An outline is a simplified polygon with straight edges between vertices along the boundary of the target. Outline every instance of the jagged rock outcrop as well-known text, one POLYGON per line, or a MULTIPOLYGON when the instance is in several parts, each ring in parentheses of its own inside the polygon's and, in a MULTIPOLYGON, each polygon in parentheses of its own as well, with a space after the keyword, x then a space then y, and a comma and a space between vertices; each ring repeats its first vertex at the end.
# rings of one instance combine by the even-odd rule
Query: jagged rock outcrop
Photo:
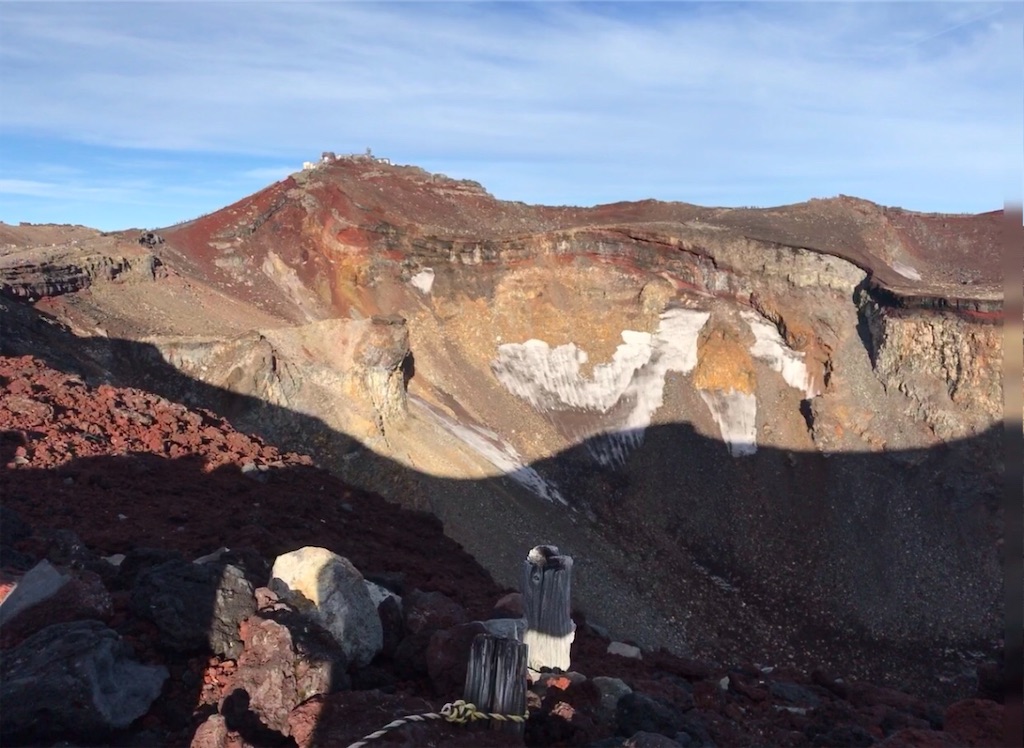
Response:
POLYGON ((139 246, 117 244, 113 246, 99 238, 91 238, 65 245, 19 247, 0 251, 0 294, 13 298, 31 301, 85 290, 95 283, 115 281, 120 283, 129 282, 152 281, 161 267, 159 259, 139 246))
POLYGON ((1003 412, 1001 327, 994 324, 979 323, 947 311, 938 311, 922 314, 900 309, 886 308, 867 296, 861 308, 875 371, 887 389, 895 389, 908 397, 908 415, 929 425, 941 439, 948 440, 983 431, 1001 418, 1003 412))

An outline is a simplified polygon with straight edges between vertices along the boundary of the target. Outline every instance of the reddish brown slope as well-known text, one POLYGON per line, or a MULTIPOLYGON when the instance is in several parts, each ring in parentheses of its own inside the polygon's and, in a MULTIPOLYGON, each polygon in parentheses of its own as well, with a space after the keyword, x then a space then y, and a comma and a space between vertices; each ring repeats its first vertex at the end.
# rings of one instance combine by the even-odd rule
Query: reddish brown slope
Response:
POLYGON ((226 420, 208 411, 195 410, 141 390, 89 386, 76 376, 58 372, 30 357, 0 358, 0 492, 5 506, 18 512, 33 526, 73 529, 91 549, 103 553, 124 553, 139 547, 169 548, 193 555, 206 554, 221 546, 254 548, 268 557, 308 544, 331 548, 367 571, 403 571, 411 588, 439 589, 455 597, 478 615, 485 615, 499 590, 487 574, 453 541, 444 536, 436 517, 403 509, 347 485, 325 471, 314 468, 308 457, 282 452, 258 439, 236 431, 226 420), (256 465, 260 480, 242 478, 241 468, 256 465))
POLYGON ((542 254, 560 239, 576 237, 599 240, 641 234, 650 240, 677 246, 682 239, 713 257, 719 240, 751 239, 765 244, 806 248, 845 259, 870 272, 874 283, 907 299, 933 298, 995 302, 1000 296, 999 238, 1001 211, 975 215, 924 214, 882 207, 860 199, 840 197, 766 209, 723 209, 649 200, 584 208, 535 206, 497 200, 476 183, 453 180, 412 167, 391 166, 371 161, 343 160, 294 175, 211 215, 164 231, 173 247, 213 276, 224 277, 225 253, 236 252, 258 265, 273 251, 309 285, 338 274, 338 266, 369 263, 368 257, 400 261, 426 242, 435 250, 451 247, 513 245, 542 254))

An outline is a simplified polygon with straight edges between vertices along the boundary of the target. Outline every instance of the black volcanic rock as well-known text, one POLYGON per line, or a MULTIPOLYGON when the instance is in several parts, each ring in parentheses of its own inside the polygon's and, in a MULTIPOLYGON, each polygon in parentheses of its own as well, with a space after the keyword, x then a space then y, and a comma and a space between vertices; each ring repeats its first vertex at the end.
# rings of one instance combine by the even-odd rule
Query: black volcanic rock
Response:
POLYGON ((124 728, 147 711, 159 694, 168 674, 166 668, 143 665, 133 659, 131 649, 116 632, 96 620, 50 625, 14 648, 4 652, 0 676, 0 732, 5 744, 32 744, 64 737, 93 741, 124 728))

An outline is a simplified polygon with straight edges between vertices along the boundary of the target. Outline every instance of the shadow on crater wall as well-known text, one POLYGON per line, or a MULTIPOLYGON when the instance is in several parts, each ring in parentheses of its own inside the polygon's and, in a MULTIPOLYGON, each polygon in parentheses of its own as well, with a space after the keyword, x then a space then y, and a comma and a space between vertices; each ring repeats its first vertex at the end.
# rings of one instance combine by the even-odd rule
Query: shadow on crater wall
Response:
MULTIPOLYGON (((442 478, 416 471, 366 449, 349 435, 330 430, 322 420, 192 380, 166 364, 155 346, 126 340, 75 338, 33 311, 17 304, 0 307, 6 321, 0 354, 36 356, 54 368, 80 375, 90 382, 136 387, 227 416, 239 430, 254 432, 284 449, 306 452, 356 485, 391 486, 391 496, 412 507, 429 508, 443 523, 446 532, 489 569, 498 582, 513 587, 528 548, 551 542, 576 559, 575 597, 582 611, 616 635, 642 644, 727 661, 792 662, 799 667, 828 666, 836 671, 920 692, 933 688, 937 670, 961 667, 964 651, 991 651, 1002 632, 1001 429, 934 449, 883 453, 800 453, 764 448, 743 460, 729 457, 724 443, 698 435, 688 423, 649 427, 644 444, 620 471, 599 468, 583 443, 530 466, 559 486, 576 511, 544 502, 504 475, 474 481, 442 478)), ((382 571, 403 558, 389 543, 416 544, 410 538, 376 534, 368 551, 339 529, 348 521, 336 495, 322 494, 323 519, 283 497, 262 499, 260 520, 247 519, 256 485, 230 489, 235 473, 205 473, 176 460, 180 485, 207 484, 206 507, 219 534, 135 534, 130 542, 205 553, 221 545, 245 544, 271 556, 304 545, 324 544, 369 571, 382 571)), ((180 517, 181 493, 170 479, 148 503, 180 517)), ((89 528, 91 505, 73 507, 53 525, 89 528)), ((41 480, 54 482, 67 470, 89 471, 91 461, 82 459, 41 480)), ((97 528, 92 542, 113 553, 115 541, 97 528)), ((295 468, 286 482, 314 474, 295 468)), ((385 506, 376 521, 388 523, 385 506)))

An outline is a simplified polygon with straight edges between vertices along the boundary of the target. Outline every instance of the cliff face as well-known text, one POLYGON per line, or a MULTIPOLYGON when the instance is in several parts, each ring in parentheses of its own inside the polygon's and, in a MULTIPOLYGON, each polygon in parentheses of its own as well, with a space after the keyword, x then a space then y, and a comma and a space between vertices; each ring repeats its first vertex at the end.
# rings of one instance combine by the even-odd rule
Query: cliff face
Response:
POLYGON ((869 346, 876 373, 887 389, 894 388, 907 396, 913 404, 915 418, 925 422, 944 440, 954 439, 967 433, 978 433, 998 422, 1003 417, 1001 328, 997 325, 981 323, 944 311, 910 311, 888 308, 870 299, 864 299, 862 312, 870 338, 869 346))
MULTIPOLYGON (((104 282, 36 304, 85 338, 73 353, 105 376, 142 383, 227 414, 240 426, 312 455, 347 479, 410 506, 431 508, 455 537, 501 580, 537 542, 553 542, 588 561, 574 586, 581 608, 619 635, 681 651, 743 652, 753 657, 834 657, 859 667, 907 672, 905 653, 980 646, 1000 635, 1000 599, 997 428, 1001 413, 998 266, 998 214, 970 217, 909 214, 846 197, 760 211, 715 209, 650 201, 585 209, 540 207, 496 201, 476 184, 455 182, 412 168, 343 162, 295 175, 217 213, 164 231, 152 254, 164 270, 116 287, 104 282)), ((25 260, 7 260, 5 278, 25 272, 25 260)), ((26 320, 19 341, 48 333, 26 320)))
MULTIPOLYGON (((24 228, 14 236, 8 236, 9 242, 0 249, 0 294, 30 301, 85 290, 96 282, 129 282, 154 278, 159 271, 160 263, 150 251, 134 242, 112 240, 94 232, 88 232, 69 227, 65 235, 55 234, 52 238, 63 240, 45 245, 34 244, 32 232, 24 228)), ((4 238, 5 232, 0 232, 0 241, 4 238)))

